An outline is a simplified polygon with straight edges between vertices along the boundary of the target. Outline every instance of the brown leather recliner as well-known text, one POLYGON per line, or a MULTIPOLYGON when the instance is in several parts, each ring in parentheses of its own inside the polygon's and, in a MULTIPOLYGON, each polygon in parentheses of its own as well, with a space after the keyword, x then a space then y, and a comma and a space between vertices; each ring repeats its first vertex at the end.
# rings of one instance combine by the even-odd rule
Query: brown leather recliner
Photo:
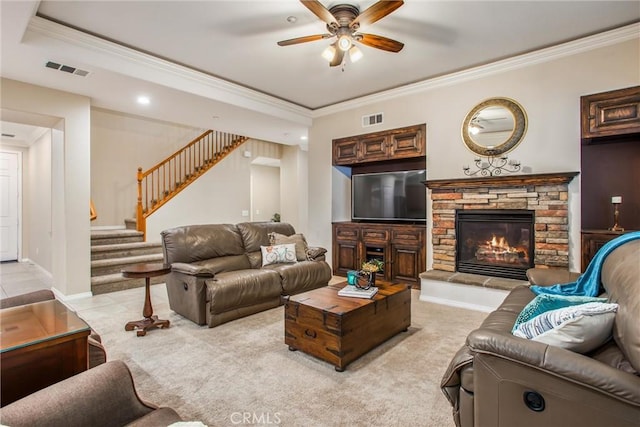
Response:
POLYGON ((601 280, 609 301, 620 304, 613 327, 613 339, 587 354, 583 354, 514 336, 511 331, 517 317, 524 307, 535 297, 527 286, 516 287, 497 309, 488 316, 479 328, 468 335, 466 344, 456 353, 441 382, 441 388, 453 407, 453 416, 457 426, 507 427, 572 426, 588 427, 615 426, 640 426, 640 240, 633 240, 618 247, 604 261, 601 280))
POLYGON ((283 295, 291 295, 327 285, 332 275, 330 266, 325 262, 325 248, 308 248, 305 259, 292 263, 282 263, 262 266, 261 246, 270 246, 270 232, 290 237, 296 233, 291 224, 271 222, 254 223, 191 225, 164 230, 161 234, 165 262, 173 267, 166 281, 169 303, 172 310, 198 324, 213 327, 231 320, 276 307, 281 304, 283 295))

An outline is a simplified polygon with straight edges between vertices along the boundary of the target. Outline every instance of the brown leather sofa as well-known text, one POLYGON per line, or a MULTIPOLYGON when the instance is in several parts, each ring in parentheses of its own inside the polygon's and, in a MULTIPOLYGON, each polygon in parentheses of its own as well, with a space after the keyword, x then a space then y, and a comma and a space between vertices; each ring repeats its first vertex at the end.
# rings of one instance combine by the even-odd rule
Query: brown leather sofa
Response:
POLYGON ((0 424, 13 427, 31 427, 35 426, 58 427, 82 427, 91 426, 114 427, 126 426, 147 427, 167 426, 183 420, 173 409, 165 407, 161 408, 143 401, 137 395, 132 376, 127 366, 121 361, 111 361, 35 392, 0 409, 0 424))
MULTIPOLYGON (((542 426, 619 427, 640 426, 640 239, 623 244, 607 256, 603 265, 601 279, 608 301, 620 304, 615 317, 612 339, 587 354, 580 354, 561 348, 513 336, 511 331, 518 314, 535 297, 526 285, 513 289, 500 306, 486 318, 480 327, 469 334, 465 345, 456 353, 441 382, 441 388, 453 407, 453 416, 457 426, 500 426, 537 427, 542 426)), ((546 279, 539 277, 539 284, 546 279)))
POLYGON ((233 224, 188 225, 165 230, 161 234, 165 262, 173 267, 166 281, 170 309, 200 325, 216 326, 223 323, 281 305, 282 295, 291 295, 327 285, 332 275, 330 266, 325 262, 325 248, 307 248, 306 259, 293 263, 284 263, 262 266, 261 246, 270 246, 270 232, 290 237, 296 233, 289 223, 265 222, 233 224))

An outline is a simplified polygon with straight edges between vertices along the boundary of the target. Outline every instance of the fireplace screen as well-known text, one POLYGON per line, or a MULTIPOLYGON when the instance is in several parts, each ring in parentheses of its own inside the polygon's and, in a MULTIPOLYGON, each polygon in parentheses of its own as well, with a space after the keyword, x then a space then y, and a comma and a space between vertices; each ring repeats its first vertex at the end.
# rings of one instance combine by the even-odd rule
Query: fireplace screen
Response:
POLYGON ((526 269, 533 267, 534 227, 534 212, 527 210, 458 210, 456 214, 456 238, 457 242, 456 261, 456 271, 517 279, 526 280, 526 269))

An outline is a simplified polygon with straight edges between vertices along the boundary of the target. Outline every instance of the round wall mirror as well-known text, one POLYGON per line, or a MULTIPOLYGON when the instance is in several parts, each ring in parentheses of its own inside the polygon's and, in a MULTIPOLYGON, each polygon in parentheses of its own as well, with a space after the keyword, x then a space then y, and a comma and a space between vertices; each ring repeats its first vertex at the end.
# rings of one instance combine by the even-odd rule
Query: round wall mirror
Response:
POLYGON ((462 127, 462 137, 465 144, 472 152, 485 156, 493 156, 507 153, 516 147, 522 140, 527 128, 527 119, 526 114, 522 106, 513 100, 506 98, 492 98, 484 101, 473 108, 465 117, 462 127))

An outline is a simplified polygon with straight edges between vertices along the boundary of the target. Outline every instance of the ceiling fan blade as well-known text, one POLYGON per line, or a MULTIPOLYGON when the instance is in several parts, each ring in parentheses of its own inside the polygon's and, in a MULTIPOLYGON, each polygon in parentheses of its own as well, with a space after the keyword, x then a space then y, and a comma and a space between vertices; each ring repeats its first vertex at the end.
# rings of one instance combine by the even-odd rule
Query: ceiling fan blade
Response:
POLYGON ((332 37, 334 35, 326 33, 328 34, 311 35, 280 41, 276 43, 280 46, 287 46, 302 43, 320 40, 332 37))
POLYGON ((330 67, 340 66, 338 65, 342 64, 345 52, 339 48, 337 46, 337 42, 333 44, 334 48, 335 46, 336 52, 333 59, 330 63, 330 67))
POLYGON ((387 38, 382 36, 370 34, 358 34, 357 40, 363 44, 368 46, 387 51, 394 52, 399 52, 404 46, 404 44, 395 40, 387 38))
POLYGON ((388 1, 382 0, 375 3, 357 16, 350 25, 351 28, 356 28, 361 25, 366 25, 371 24, 383 18, 404 4, 403 0, 395 1, 388 1))
POLYGON ((330 25, 334 25, 338 28, 338 24, 332 13, 322 5, 319 1, 315 0, 300 0, 302 4, 306 7, 319 18, 327 24, 330 25))

